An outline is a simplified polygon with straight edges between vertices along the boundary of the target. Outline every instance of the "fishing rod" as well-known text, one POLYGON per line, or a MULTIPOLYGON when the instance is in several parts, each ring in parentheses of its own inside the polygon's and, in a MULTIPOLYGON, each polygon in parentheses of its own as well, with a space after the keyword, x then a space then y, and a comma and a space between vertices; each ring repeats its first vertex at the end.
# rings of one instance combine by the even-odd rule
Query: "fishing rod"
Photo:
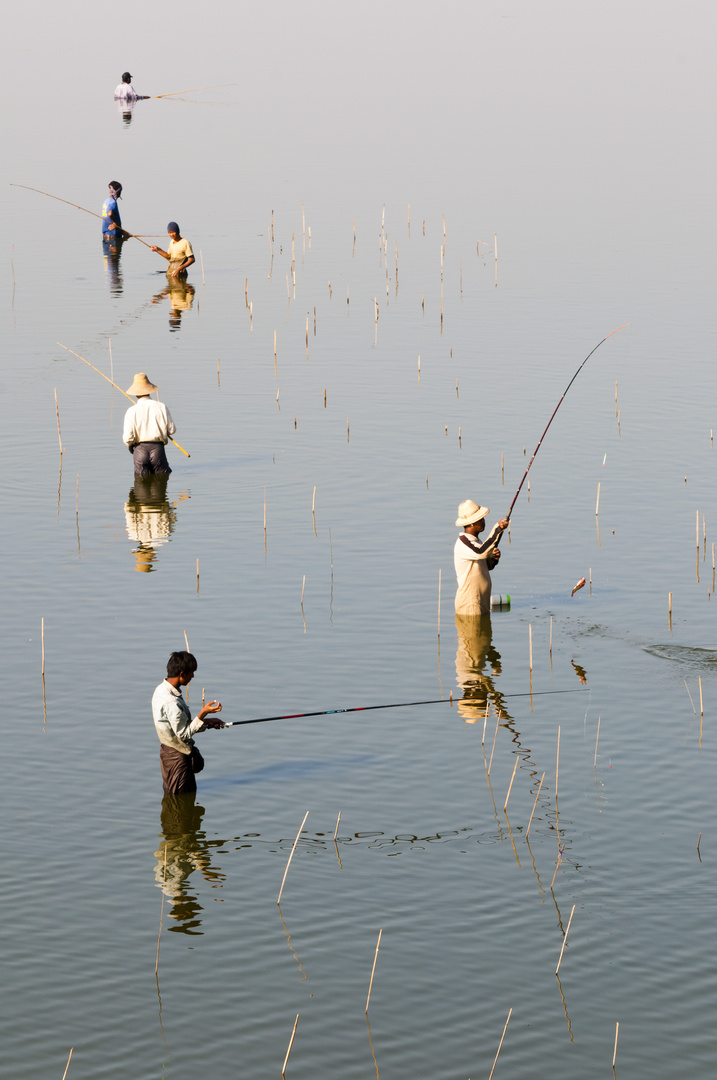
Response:
MULTIPOLYGON (((79 354, 58 342, 58 345, 84 362, 109 382, 114 387, 120 391, 128 400, 133 401, 132 397, 123 390, 99 369, 93 365, 87 360, 79 354)), ((170 435, 169 438, 177 448, 189 458, 191 455, 179 444, 170 435)))
MULTIPOLYGON (((96 213, 69 201, 40 190, 29 186, 11 183, 10 186, 14 186, 39 193, 72 206, 97 218, 103 220, 102 215, 96 213)), ((133 234, 124 229, 121 229, 122 232, 127 233, 127 236, 138 239, 147 247, 151 250, 152 246, 147 244, 138 234, 133 234)))
POLYGON ((187 93, 196 92, 207 89, 214 88, 236 85, 238 83, 231 83, 229 84, 215 84, 212 86, 207 86, 185 90, 159 95, 154 95, 155 98, 165 98, 170 96, 174 96, 187 93))
POLYGON ((568 384, 559 401, 539 441, 522 478, 506 516, 509 521, 512 511, 532 465, 550 426, 567 393, 580 372, 595 351, 610 337, 630 324, 628 323, 621 326, 604 337, 591 351, 578 368, 568 384))
MULTIPOLYGON (((229 722, 225 722, 225 727, 260 723, 288 719, 302 718, 358 712, 436 704, 455 703, 452 695, 450 698, 376 705, 350 708, 331 709, 327 710, 258 718, 229 722)), ((581 693, 589 692, 589 687, 571 690, 537 692, 532 694, 528 692, 502 695, 507 698, 530 696, 543 696, 547 695, 581 693)), ((472 699, 456 699, 456 702, 472 699)))

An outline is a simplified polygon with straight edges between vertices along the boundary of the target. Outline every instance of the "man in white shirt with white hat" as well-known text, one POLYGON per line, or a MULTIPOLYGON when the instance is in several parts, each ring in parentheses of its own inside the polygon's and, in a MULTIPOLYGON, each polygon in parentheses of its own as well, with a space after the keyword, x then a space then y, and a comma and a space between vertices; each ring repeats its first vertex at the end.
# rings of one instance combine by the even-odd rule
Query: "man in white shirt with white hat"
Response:
POLYGON ((151 383, 145 373, 136 373, 127 394, 137 397, 137 403, 128 409, 125 415, 123 433, 123 440, 133 454, 135 475, 149 475, 159 473, 171 473, 164 448, 176 429, 170 413, 164 404, 156 400, 151 399, 150 394, 158 389, 155 385, 151 383))
POLYGON ((459 505, 456 526, 465 530, 457 539, 454 550, 454 561, 458 586, 455 601, 456 614, 471 615, 490 613, 491 579, 489 571, 496 566, 500 558, 500 551, 497 546, 504 531, 509 525, 508 518, 501 519, 491 530, 485 540, 479 541, 479 535, 485 528, 485 519, 490 512, 488 508, 477 504, 469 499, 459 505))

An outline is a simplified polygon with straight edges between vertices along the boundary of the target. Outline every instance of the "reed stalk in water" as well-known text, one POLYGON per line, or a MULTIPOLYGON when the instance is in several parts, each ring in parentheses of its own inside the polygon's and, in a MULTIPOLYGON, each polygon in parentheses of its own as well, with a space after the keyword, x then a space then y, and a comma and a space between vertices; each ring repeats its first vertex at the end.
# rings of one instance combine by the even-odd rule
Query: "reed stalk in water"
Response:
POLYGON ((516 756, 513 773, 511 779, 503 809, 506 811, 510 794, 515 776, 518 764, 518 757, 516 756))
POLYGON ((560 954, 559 960, 557 965, 555 974, 557 975, 559 971, 562 960, 563 954, 565 949, 570 928, 575 909, 575 905, 573 905, 567 928, 564 937, 560 954))
POLYGON ((544 779, 545 775, 545 770, 542 775, 540 783, 531 814, 526 832, 526 841, 527 841, 532 821, 537 804, 540 793, 544 779))
POLYGON ((282 1078, 284 1077, 286 1068, 298 1025, 299 1015, 297 1013, 291 1036, 282 1068, 281 1074, 282 1078))
POLYGON ((305 815, 292 847, 282 881, 277 903, 279 904, 288 872, 301 832, 303 829, 305 822, 309 814, 308 810, 305 815))
POLYGON ((504 1028, 499 1045, 489 1077, 489 1080, 491 1080, 495 1069, 500 1051, 504 1040, 508 1025, 510 1019, 512 1014, 512 1008, 511 1006, 504 1028))
POLYGON ((369 1004, 377 959, 382 933, 382 929, 380 929, 377 942, 372 969, 366 1004, 365 1009, 365 1013, 368 1013, 369 1004))

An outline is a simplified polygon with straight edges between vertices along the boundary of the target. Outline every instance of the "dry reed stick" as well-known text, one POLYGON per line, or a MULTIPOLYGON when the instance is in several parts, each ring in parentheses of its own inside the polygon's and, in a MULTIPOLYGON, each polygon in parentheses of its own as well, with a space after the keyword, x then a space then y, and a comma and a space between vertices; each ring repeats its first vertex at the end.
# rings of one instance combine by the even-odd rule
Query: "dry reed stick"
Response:
POLYGON ((512 1008, 511 1006, 504 1028, 503 1032, 489 1077, 489 1080, 491 1080, 497 1063, 498 1058, 512 1013, 512 1008))
POLYGON ((492 747, 490 760, 488 766, 487 774, 490 775, 490 773, 497 736, 499 724, 500 717, 498 715, 496 722, 496 727, 492 747))
POLYGON ((163 911, 165 894, 164 890, 166 885, 167 848, 167 843, 165 838, 164 866, 163 877, 162 896, 159 927, 156 956, 155 969, 155 976, 157 976, 158 970, 161 934, 163 918, 163 911))
POLYGON ((303 609, 303 602, 305 586, 305 581, 306 575, 303 575, 301 598, 301 599, 300 603, 303 609))
POLYGON ((555 796, 557 801, 558 791, 558 783, 559 763, 560 735, 561 729, 559 724, 558 731, 557 745, 556 764, 556 779, 555 796))
POLYGON ((597 492, 596 505, 595 514, 597 518, 598 515, 599 504, 600 490, 600 482, 598 482, 597 492))
POLYGON ((616 1022, 616 1026, 614 1047, 614 1051, 613 1055, 612 1064, 613 1070, 615 1067, 616 1058, 617 1050, 618 1039, 619 1027, 619 1022, 616 1022))
POLYGON ((700 703, 700 712, 701 718, 703 715, 703 699, 702 692, 701 675, 698 678, 699 687, 700 703))
POLYGON ((248 278, 249 277, 245 278, 245 305, 248 309, 248 278))
POLYGON ((550 627, 549 648, 549 652, 552 657, 552 650, 553 628, 553 617, 551 614, 550 621, 550 627))
POLYGON ((513 773, 511 779, 503 809, 506 811, 509 798, 511 791, 517 768, 518 762, 518 757, 516 756, 513 773))
POLYGON ((693 712, 694 712, 696 716, 696 710, 686 680, 683 679, 684 684, 685 684, 688 695, 693 708, 693 712))
POLYGON ((526 839, 527 841, 533 817, 535 811, 545 775, 545 770, 542 775, 540 783, 531 814, 526 832, 526 839))
POLYGON ((45 653, 44 630, 44 616, 41 620, 41 649, 42 653, 41 662, 41 673, 44 678, 45 668, 45 653))
POLYGON ((696 512, 696 545, 699 549, 699 509, 696 512))
POLYGON ((314 514, 315 510, 315 505, 316 491, 317 489, 316 484, 313 489, 312 508, 312 514, 314 514))
POLYGON ((594 758, 594 768, 596 768, 597 755, 598 749, 598 744, 600 729, 600 715, 598 719, 596 738, 594 758))
POLYGON ((71 1048, 69 1054, 65 1070, 63 1074, 62 1080, 65 1080, 68 1072, 70 1063, 74 1048, 71 1048))
POLYGON ((701 837, 702 833, 700 832, 698 837, 697 848, 698 856, 700 853, 700 847, 701 837))
POLYGON ((196 562, 196 566, 197 588, 197 594, 199 594, 199 560, 197 556, 196 562))
POLYGON ((668 595, 668 615, 671 621, 672 609, 672 594, 671 591, 668 595))
POLYGON ((532 657, 532 624, 529 624, 529 669, 531 673, 533 668, 532 657))
POLYGON ((341 818, 342 811, 340 810, 338 814, 336 825, 333 837, 334 842, 336 841, 339 825, 341 818))
POLYGON ((371 975, 367 998, 365 1009, 365 1013, 368 1013, 369 1004, 374 976, 377 959, 382 933, 382 929, 380 929, 377 942, 374 958, 371 975))
POLYGON ((299 1015, 297 1013, 291 1037, 286 1054, 282 1068, 281 1076, 284 1077, 286 1068, 298 1025, 299 1015))
POLYGON ((187 652, 191 651, 189 650, 187 634, 186 630, 184 630, 185 645, 186 647, 187 652))
POLYGON ((557 975, 561 964, 564 950, 566 945, 567 939, 569 932, 576 905, 573 905, 567 928, 564 937, 560 954, 559 960, 557 965, 555 974, 557 975))
POLYGON ((54 393, 55 397, 57 421, 59 444, 61 456, 64 453, 61 435, 59 412, 59 408, 56 387, 54 393))
POLYGON ((307 811, 303 820, 292 847, 285 871, 277 901, 279 905, 288 871, 302 830, 309 813, 309 811, 307 811))

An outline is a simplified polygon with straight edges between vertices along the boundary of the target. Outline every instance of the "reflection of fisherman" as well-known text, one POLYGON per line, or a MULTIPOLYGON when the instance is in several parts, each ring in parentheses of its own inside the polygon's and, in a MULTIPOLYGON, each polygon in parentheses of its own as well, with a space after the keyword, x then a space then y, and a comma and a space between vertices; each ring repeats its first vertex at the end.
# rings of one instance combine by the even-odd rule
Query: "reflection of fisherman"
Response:
POLYGON ((161 840, 159 848, 156 852, 155 881, 163 889, 171 907, 168 915, 178 923, 168 928, 174 932, 190 934, 199 932, 201 905, 188 884, 188 878, 197 868, 213 887, 220 887, 224 877, 221 871, 211 867, 211 848, 220 846, 225 842, 221 840, 209 841, 201 828, 204 808, 195 804, 196 791, 178 795, 165 794, 162 801, 161 818, 161 840))
POLYGON ((123 433, 123 440, 133 454, 135 474, 146 475, 157 473, 171 473, 164 447, 176 430, 172 417, 164 404, 150 398, 150 394, 158 389, 155 385, 150 383, 145 373, 137 373, 126 394, 137 397, 137 403, 128 409, 125 415, 123 433))
POLYGON ((121 198, 122 184, 117 181, 113 181, 108 184, 109 195, 104 201, 102 209, 102 227, 103 241, 122 240, 129 238, 129 234, 122 229, 117 200, 121 198))
POLYGON ((105 237, 103 234, 102 247, 105 267, 107 271, 109 286, 111 295, 118 296, 123 293, 123 283, 120 262, 123 246, 123 240, 120 233, 116 237, 112 235, 105 237))
POLYGON ((190 710, 181 693, 181 687, 189 685, 197 669, 197 660, 190 652, 173 652, 169 658, 166 678, 155 690, 152 700, 152 709, 155 726, 161 744, 160 757, 164 791, 173 794, 196 791, 195 774, 204 768, 204 760, 194 744, 193 735, 204 731, 208 728, 219 729, 226 725, 219 719, 206 719, 209 715, 222 711, 221 702, 214 700, 206 703, 193 720, 190 710))
POLYGON ((184 276, 176 277, 168 277, 167 286, 152 298, 152 303, 159 303, 165 296, 169 296, 170 310, 169 320, 170 332, 177 332, 181 327, 181 318, 182 312, 191 308, 195 292, 194 286, 186 280, 184 276))
POLYGON ((151 245, 151 249, 164 257, 168 262, 167 274, 168 278, 177 278, 181 275, 186 275, 188 267, 195 263, 195 259, 190 242, 181 236, 178 224, 172 220, 167 226, 167 230, 170 240, 167 252, 155 245, 151 245))
POLYGON ((495 688, 492 676, 499 676, 501 672, 501 656, 492 643, 492 626, 490 614, 470 615, 456 614, 455 620, 458 633, 458 644, 456 658, 456 680, 463 693, 463 697, 458 703, 458 712, 467 722, 472 723, 487 715, 487 706, 492 703, 494 715, 509 721, 510 716, 505 707, 503 696, 495 688), (485 664, 490 664, 491 674, 484 672, 485 664))
POLYGON ((490 511, 487 507, 479 506, 471 500, 467 500, 459 505, 456 526, 465 528, 457 540, 454 549, 454 561, 458 585, 455 601, 456 613, 468 615, 490 613, 491 580, 489 571, 496 566, 500 558, 500 552, 497 545, 508 524, 508 518, 503 519, 495 524, 482 544, 477 537, 485 528, 485 518, 490 511))
POLYGON ((126 527, 129 538, 137 543, 137 548, 133 550, 136 561, 136 570, 142 572, 151 572, 155 569, 154 564, 159 546, 167 542, 172 534, 176 521, 176 512, 167 499, 166 491, 168 480, 168 473, 145 476, 137 476, 125 504, 126 527))

